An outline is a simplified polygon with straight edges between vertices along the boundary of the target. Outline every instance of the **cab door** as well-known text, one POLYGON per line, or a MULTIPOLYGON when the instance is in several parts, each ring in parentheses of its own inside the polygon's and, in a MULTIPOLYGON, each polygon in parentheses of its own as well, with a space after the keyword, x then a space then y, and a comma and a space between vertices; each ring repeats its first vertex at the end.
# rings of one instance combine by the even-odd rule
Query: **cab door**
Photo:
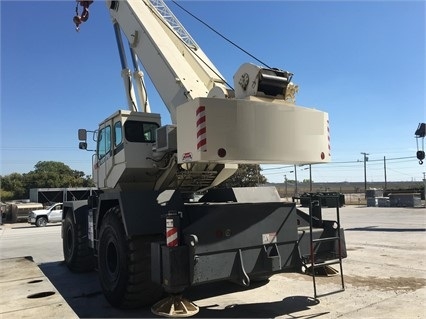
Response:
POLYGON ((111 121, 107 121, 100 127, 98 132, 97 139, 97 149, 94 161, 94 166, 93 170, 96 183, 99 188, 103 188, 107 186, 105 185, 106 179, 108 173, 111 168, 111 142, 112 138, 111 129, 111 121))

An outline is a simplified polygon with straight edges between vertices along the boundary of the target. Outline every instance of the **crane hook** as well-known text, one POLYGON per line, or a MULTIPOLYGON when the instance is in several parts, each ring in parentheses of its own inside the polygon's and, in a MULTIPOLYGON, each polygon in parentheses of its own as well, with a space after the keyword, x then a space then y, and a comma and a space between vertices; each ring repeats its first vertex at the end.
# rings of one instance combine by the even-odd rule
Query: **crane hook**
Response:
POLYGON ((423 163, 424 158, 425 160, 425 152, 423 151, 417 151, 417 159, 419 160, 419 164, 422 165, 423 163))
POLYGON ((89 6, 94 2, 92 1, 88 1, 76 0, 76 6, 75 10, 76 14, 73 18, 73 21, 76 26, 76 30, 77 32, 79 31, 79 27, 82 23, 87 21, 89 17, 89 9, 88 11, 89 6), (79 3, 83 8, 81 15, 79 15, 78 11, 78 7, 79 3))
POLYGON ((415 136, 417 144, 417 151, 416 155, 420 165, 422 165, 425 158, 424 144, 424 140, 426 135, 426 123, 419 123, 417 130, 415 132, 415 136), (419 145, 419 141, 421 138, 421 148, 419 145))
POLYGON ((82 22, 81 17, 78 15, 77 15, 73 17, 73 21, 76 26, 76 30, 78 33, 79 29, 79 26, 82 22))

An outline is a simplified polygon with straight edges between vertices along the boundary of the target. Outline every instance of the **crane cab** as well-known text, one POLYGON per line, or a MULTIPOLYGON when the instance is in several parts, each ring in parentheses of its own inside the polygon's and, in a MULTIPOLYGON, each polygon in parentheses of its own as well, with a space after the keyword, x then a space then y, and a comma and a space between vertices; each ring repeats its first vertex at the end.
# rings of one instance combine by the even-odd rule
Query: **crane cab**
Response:
MULTIPOLYGON (((96 132, 96 152, 93 156, 92 163, 93 178, 98 187, 102 189, 113 188, 118 188, 122 190, 129 189, 151 189, 156 181, 156 173, 158 170, 156 163, 156 159, 157 153, 153 151, 156 141, 156 131, 161 125, 160 114, 119 110, 99 124, 99 128, 96 132)), ((86 136, 79 131, 79 139, 85 141, 80 143, 80 148, 87 148, 86 136)))

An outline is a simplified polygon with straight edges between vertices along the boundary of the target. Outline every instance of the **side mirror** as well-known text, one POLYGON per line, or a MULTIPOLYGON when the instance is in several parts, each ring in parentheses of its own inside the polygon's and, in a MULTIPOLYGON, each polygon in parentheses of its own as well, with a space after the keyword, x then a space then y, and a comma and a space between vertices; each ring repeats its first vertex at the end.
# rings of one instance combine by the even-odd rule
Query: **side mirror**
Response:
POLYGON ((79 149, 83 150, 87 150, 87 143, 85 142, 80 142, 79 145, 79 149))
MULTIPOLYGON (((81 141, 86 141, 87 139, 87 130, 85 129, 79 129, 78 132, 78 139, 81 141)), ((87 144, 86 147, 87 149, 87 144)))

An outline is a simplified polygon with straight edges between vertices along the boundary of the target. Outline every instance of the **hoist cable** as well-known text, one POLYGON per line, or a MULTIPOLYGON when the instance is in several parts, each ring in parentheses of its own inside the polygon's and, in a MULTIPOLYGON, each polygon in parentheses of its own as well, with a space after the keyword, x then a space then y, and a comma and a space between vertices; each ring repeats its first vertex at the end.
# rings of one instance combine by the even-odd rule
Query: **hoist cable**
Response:
POLYGON ((208 24, 187 10, 179 4, 174 0, 171 1, 181 9, 198 21, 215 33, 228 42, 249 56, 258 62, 270 69, 271 67, 264 62, 257 58, 253 55, 238 45, 234 42, 223 35, 208 24))

